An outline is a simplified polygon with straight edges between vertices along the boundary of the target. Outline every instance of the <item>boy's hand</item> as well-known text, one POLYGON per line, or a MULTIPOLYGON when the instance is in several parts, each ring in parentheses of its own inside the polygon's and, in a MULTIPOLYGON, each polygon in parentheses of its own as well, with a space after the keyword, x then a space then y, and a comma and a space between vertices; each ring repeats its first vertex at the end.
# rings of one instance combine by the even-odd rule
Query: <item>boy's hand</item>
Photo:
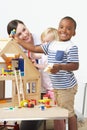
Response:
POLYGON ((30 37, 28 41, 25 40, 27 39, 23 39, 23 40, 19 38, 15 35, 14 38, 17 42, 17 43, 21 45, 25 43, 33 44, 34 46, 34 40, 32 34, 30 33, 29 37, 30 37))
POLYGON ((58 71, 59 73, 59 71, 61 68, 60 64, 54 64, 50 71, 51 73, 56 74, 58 71))
POLYGON ((53 66, 53 64, 48 64, 46 68, 45 67, 44 72, 52 73, 51 72, 51 70, 53 66))

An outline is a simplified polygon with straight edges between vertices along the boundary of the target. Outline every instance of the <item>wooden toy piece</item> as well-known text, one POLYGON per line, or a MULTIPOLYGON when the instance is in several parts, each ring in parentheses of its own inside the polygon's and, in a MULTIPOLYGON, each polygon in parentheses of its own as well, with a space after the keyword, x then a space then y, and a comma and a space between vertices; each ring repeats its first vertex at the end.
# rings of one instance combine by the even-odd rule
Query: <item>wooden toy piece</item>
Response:
POLYGON ((4 100, 0 100, 0 105, 2 103, 6 103, 6 100, 2 99, 4 100))
POLYGON ((7 68, 10 64, 11 67, 12 62, 11 64, 12 59, 19 58, 20 56, 20 54, 15 54, 14 56, 10 56, 10 58, 8 55, 8 57, 4 54, 3 53, 1 57, 5 60, 7 68))
POLYGON ((53 64, 48 64, 44 70, 44 72, 46 72, 50 73, 51 68, 52 70, 53 64))
POLYGON ((16 70, 18 71, 14 70, 15 78, 17 90, 18 96, 18 103, 20 107, 20 104, 21 100, 24 100, 24 93, 22 80, 20 70, 16 70), (19 80, 19 84, 18 81, 18 79, 19 80), (18 78, 19 75, 19 79, 18 78))

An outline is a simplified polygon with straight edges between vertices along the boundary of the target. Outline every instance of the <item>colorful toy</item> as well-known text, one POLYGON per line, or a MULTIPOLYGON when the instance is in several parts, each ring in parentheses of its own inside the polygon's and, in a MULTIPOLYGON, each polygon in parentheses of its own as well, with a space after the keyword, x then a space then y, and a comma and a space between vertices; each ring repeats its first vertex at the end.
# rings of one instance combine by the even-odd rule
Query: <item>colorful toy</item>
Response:
POLYGON ((52 100, 48 99, 42 99, 38 101, 40 104, 45 104, 43 105, 47 108, 50 108, 51 107, 50 102, 52 100))
POLYGON ((26 107, 28 104, 28 100, 22 100, 20 103, 20 107, 26 107))
POLYGON ((16 30, 14 29, 13 29, 10 34, 10 37, 12 37, 16 34, 16 30))
POLYGON ((20 107, 27 107, 31 108, 34 107, 35 104, 31 101, 33 100, 22 100, 20 103, 20 107))

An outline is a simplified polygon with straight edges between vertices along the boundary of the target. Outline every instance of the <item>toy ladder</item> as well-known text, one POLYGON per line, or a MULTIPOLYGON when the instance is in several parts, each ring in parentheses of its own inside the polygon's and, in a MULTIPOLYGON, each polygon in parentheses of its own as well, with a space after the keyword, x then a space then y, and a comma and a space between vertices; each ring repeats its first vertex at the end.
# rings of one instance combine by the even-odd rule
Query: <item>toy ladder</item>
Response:
POLYGON ((24 96, 23 85, 21 74, 20 70, 14 70, 15 78, 17 90, 18 98, 19 107, 20 105, 21 100, 24 100, 24 96))

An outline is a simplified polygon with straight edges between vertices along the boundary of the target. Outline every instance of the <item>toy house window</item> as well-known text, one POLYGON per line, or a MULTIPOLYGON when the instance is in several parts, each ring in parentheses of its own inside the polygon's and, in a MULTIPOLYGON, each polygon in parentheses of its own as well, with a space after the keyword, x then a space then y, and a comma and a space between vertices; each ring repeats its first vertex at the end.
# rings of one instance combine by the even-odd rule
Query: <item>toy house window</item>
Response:
POLYGON ((27 90, 26 88, 27 93, 36 93, 36 82, 28 82, 27 85, 27 90))
POLYGON ((30 93, 30 83, 27 83, 27 90, 26 88, 27 93, 30 93))
POLYGON ((36 83, 34 82, 32 82, 32 93, 35 93, 36 91, 36 83))

